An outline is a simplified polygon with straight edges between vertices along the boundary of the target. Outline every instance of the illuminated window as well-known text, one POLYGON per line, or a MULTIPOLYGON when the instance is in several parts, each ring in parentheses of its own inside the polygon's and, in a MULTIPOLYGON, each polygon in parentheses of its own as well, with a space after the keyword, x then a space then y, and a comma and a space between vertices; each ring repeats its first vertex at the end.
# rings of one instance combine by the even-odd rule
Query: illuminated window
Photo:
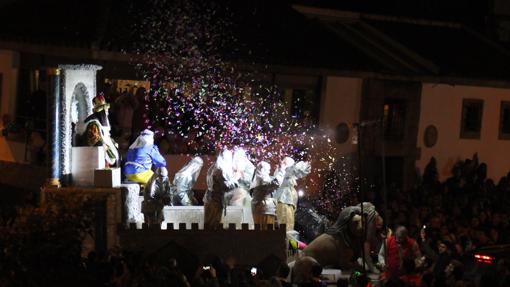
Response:
POLYGON ((510 102, 506 101, 502 101, 501 103, 500 110, 499 132, 499 139, 503 139, 507 140, 510 139, 510 102))
POLYGON ((404 137, 405 129, 406 105, 406 101, 401 99, 385 99, 384 106, 383 114, 384 126, 384 135, 385 139, 390 140, 402 140, 404 137))
POLYGON ((466 139, 480 139, 483 110, 483 100, 477 99, 464 99, 462 104, 463 106, 462 111, 461 130, 460 137, 466 139))

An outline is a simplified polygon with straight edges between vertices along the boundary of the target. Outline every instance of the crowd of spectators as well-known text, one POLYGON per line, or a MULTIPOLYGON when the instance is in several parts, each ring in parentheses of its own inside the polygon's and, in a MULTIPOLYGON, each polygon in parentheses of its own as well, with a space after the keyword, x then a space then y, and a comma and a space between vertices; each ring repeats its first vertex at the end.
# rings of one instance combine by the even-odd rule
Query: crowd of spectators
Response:
MULTIPOLYGON (((85 276, 85 286, 105 286, 114 287, 118 286, 149 287, 167 286, 178 287, 218 287, 222 286, 256 287, 260 286, 275 287, 286 287, 293 286, 286 281, 291 270, 286 263, 280 262, 275 274, 271 275, 264 274, 263 270, 252 267, 242 267, 236 264, 235 260, 232 256, 224 261, 217 257, 211 257, 211 260, 202 263, 197 261, 191 266, 181 266, 175 258, 159 259, 154 256, 143 256, 139 254, 127 252, 121 252, 119 248, 106 253, 97 253, 92 251, 83 262, 83 268, 85 276)), ((323 286, 317 275, 317 282, 302 286, 318 287, 323 286)), ((320 274, 322 268, 317 272, 320 274)))
POLYGON ((443 182, 439 181, 436 159, 432 158, 425 169, 422 179, 412 192, 389 192, 389 196, 386 216, 390 230, 394 230, 399 226, 407 227, 409 239, 417 241, 422 257, 415 260, 402 259, 402 276, 389 279, 384 286, 488 286, 497 287, 510 286, 510 261, 505 259, 494 262, 490 273, 482 271, 473 258, 474 252, 481 247, 509 243, 510 239, 509 217, 510 189, 510 173, 499 180, 496 185, 492 179, 487 178, 487 164, 479 163, 476 153, 473 158, 460 161, 453 167, 451 176, 443 182))

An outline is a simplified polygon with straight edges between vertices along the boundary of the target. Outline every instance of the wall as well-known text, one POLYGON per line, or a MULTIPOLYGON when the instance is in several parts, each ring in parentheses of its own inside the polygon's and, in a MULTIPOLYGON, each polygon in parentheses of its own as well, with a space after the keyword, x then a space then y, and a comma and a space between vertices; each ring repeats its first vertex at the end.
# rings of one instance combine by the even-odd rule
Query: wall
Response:
POLYGON ((46 167, 15 162, 7 161, 0 161, 0 184, 11 186, 16 188, 23 189, 35 192, 39 192, 41 186, 44 182, 47 176, 46 167))
MULTIPOLYGON (((2 74, 2 84, 0 94, 1 95, 0 102, 0 130, 4 128, 2 118, 5 115, 9 115, 10 119, 13 120, 15 115, 18 76, 19 54, 13 51, 4 50, 0 50, 0 74, 2 74)), ((24 159, 24 144, 16 142, 8 141, 2 136, 0 136, 0 160, 22 162, 24 159)))
MULTIPOLYGON (((361 98, 362 84, 362 79, 357 78, 326 77, 325 86, 321 100, 320 121, 320 126, 327 131, 330 136, 334 138, 336 126, 341 123, 344 122, 350 125, 353 123, 358 122, 359 116, 361 98)), ((349 138, 345 143, 341 144, 334 143, 338 155, 345 155, 351 153, 356 152, 357 146, 352 144, 352 129, 350 129, 349 138)))
POLYGON ((15 52, 6 50, 0 50, 0 72, 3 76, 3 81, 1 94, 2 96, 0 106, 0 115, 8 114, 12 116, 15 110, 15 103, 17 87, 17 83, 19 60, 19 54, 15 52))
POLYGON ((357 149, 357 145, 352 144, 352 137, 353 135, 352 124, 358 122, 361 98, 362 80, 358 78, 330 77, 325 77, 323 83, 319 116, 319 121, 320 129, 314 138, 312 154, 316 156, 312 160, 312 173, 303 180, 298 181, 298 189, 304 189, 305 192, 315 193, 323 188, 323 176, 332 168, 328 166, 329 160, 316 160, 319 158, 326 158, 331 155, 338 159, 343 156, 351 156, 356 154, 357 149), (347 141, 340 144, 336 143, 335 138, 336 128, 339 123, 346 123, 349 127, 349 135, 347 141), (329 144, 321 135, 325 134, 333 141, 329 144))
POLYGON ((438 165, 438 172, 442 181, 450 175, 451 168, 458 159, 471 158, 476 151, 480 161, 488 164, 488 177, 493 178, 496 182, 510 170, 510 156, 508 152, 510 148, 510 140, 499 140, 498 135, 500 111, 500 101, 510 101, 510 89, 461 86, 453 86, 441 84, 423 84, 421 102, 421 112, 418 137, 418 146, 421 150, 421 156, 417 163, 421 173, 432 156, 436 157, 438 165), (463 98, 484 99, 481 135, 480 139, 460 139, 460 131, 462 107, 463 98), (424 146, 424 132, 426 127, 431 124, 435 125, 438 131, 438 140, 435 146, 428 148, 424 146))
POLYGON ((265 230, 248 230, 248 226, 244 225, 242 230, 236 230, 234 225, 229 229, 209 230, 198 229, 197 225, 192 226, 192 229, 187 229, 183 226, 176 230, 169 228, 161 230, 157 224, 153 227, 144 225, 144 229, 118 229, 120 247, 136 252, 141 251, 145 254, 152 254, 152 256, 166 255, 170 254, 179 260, 179 253, 183 253, 188 257, 199 257, 201 262, 205 262, 213 255, 218 256, 224 260, 231 256, 235 258, 237 264, 244 266, 255 266, 266 260, 286 262, 287 256, 286 252, 287 246, 285 228, 282 226, 278 228, 265 230))

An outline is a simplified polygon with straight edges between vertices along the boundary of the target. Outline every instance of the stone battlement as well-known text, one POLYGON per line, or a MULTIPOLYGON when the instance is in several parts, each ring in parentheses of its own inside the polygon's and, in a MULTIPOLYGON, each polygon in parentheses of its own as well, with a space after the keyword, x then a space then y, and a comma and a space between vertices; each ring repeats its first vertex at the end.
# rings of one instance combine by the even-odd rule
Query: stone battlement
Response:
MULTIPOLYGON (((162 223, 162 226, 156 225, 149 225, 145 223, 140 226, 135 223, 130 223, 128 229, 123 225, 119 225, 118 229, 133 230, 159 230, 176 231, 180 231, 193 230, 191 231, 206 230, 198 223, 179 223, 177 226, 173 223, 162 223)), ((268 224, 264 230, 261 225, 257 224, 251 225, 247 223, 238 224, 234 223, 227 224, 219 225, 219 228, 212 230, 207 231, 230 231, 234 230, 251 231, 277 231, 282 230, 285 234, 286 225, 284 224, 276 225, 268 224)))
POLYGON ((227 228, 221 228, 212 230, 200 229, 198 223, 192 223, 191 228, 187 228, 186 224, 182 223, 176 226, 169 222, 164 230, 158 225, 151 225, 143 224, 142 229, 137 229, 136 224, 131 224, 129 229, 121 225, 118 229, 119 240, 123 248, 140 252, 147 255, 165 253, 161 250, 170 249, 170 253, 188 253, 204 262, 213 255, 224 259, 234 256, 239 265, 255 265, 269 259, 273 260, 277 259, 284 263, 287 258, 287 242, 285 225, 277 226, 270 225, 264 230, 258 224, 249 229, 249 224, 242 224, 241 229, 237 229, 235 224, 229 224, 227 228))

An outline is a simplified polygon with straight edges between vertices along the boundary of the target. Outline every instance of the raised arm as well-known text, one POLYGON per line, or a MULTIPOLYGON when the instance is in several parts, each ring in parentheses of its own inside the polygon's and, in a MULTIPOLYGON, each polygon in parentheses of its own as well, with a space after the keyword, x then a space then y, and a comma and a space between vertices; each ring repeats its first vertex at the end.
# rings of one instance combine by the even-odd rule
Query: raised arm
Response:
POLYGON ((155 145, 154 144, 150 152, 150 156, 153 164, 157 167, 166 167, 166 161, 159 151, 158 147, 155 145))

